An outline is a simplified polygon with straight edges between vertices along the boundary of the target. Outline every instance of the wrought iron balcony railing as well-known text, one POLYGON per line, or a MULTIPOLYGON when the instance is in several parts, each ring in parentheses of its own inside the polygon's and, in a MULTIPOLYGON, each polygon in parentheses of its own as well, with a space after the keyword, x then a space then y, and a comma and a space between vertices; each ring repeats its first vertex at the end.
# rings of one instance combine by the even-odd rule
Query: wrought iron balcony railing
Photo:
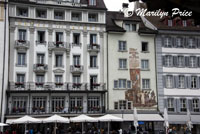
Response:
POLYGON ((84 69, 85 68, 81 65, 71 65, 70 68, 71 73, 82 73, 84 69))
POLYGON ((70 44, 65 42, 49 42, 48 44, 48 48, 50 51, 53 50, 61 50, 70 51, 70 44))
POLYGON ((46 64, 34 64, 33 71, 37 73, 43 73, 48 71, 48 65, 46 64))
POLYGON ((15 43, 15 48, 18 49, 29 49, 30 45, 30 42, 26 40, 16 40, 15 43))
POLYGON ((91 52, 99 52, 100 50, 100 45, 98 44, 89 44, 88 47, 88 51, 91 52))

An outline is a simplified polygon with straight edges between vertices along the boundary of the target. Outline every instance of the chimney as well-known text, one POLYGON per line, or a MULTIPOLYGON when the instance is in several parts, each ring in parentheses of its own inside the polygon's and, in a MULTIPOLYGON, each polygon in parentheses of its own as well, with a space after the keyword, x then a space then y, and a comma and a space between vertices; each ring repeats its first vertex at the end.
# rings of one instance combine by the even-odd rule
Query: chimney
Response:
POLYGON ((138 1, 136 1, 135 4, 134 8, 135 10, 139 8, 142 8, 147 9, 147 7, 146 3, 138 1))

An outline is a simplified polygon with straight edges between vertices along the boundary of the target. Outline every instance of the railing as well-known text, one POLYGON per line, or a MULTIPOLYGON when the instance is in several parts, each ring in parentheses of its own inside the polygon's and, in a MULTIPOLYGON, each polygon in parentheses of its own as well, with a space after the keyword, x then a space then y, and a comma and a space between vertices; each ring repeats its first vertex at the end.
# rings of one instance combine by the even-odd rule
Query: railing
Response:
POLYGON ((82 65, 71 65, 70 68, 71 73, 82 73, 84 68, 82 65))
POLYGON ((70 51, 70 44, 69 44, 65 42, 49 42, 48 45, 49 50, 63 50, 70 51))
POLYGON ((82 43, 71 43, 71 46, 74 47, 82 47, 82 43))
POLYGON ((36 72, 44 72, 48 71, 48 65, 46 64, 34 64, 33 71, 36 72))
POLYGON ((15 48, 20 49, 28 49, 30 46, 30 42, 26 40, 16 40, 15 43, 15 48))
POLYGON ((88 51, 90 51, 99 52, 100 50, 100 45, 96 44, 89 44, 88 47, 88 51))
POLYGON ((70 91, 86 91, 90 92, 95 91, 106 91, 105 87, 105 83, 92 84, 84 83, 49 83, 41 83, 27 82, 21 83, 23 82, 10 82, 8 91, 70 91))
POLYGON ((10 109, 8 108, 6 112, 7 115, 25 115, 29 114, 27 115, 33 114, 31 115, 38 114, 36 115, 41 114, 39 115, 44 114, 98 114, 105 113, 105 106, 91 107, 85 107, 79 106, 81 107, 74 106, 76 107, 13 107, 10 109))

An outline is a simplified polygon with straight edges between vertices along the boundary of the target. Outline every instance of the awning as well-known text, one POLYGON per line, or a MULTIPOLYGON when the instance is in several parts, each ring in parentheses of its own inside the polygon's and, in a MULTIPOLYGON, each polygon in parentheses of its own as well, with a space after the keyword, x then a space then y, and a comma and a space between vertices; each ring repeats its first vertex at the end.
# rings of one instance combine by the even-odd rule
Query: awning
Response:
MULTIPOLYGON (((186 124, 188 120, 188 119, 187 115, 169 115, 169 123, 172 124, 186 124)), ((191 120, 192 124, 200 124, 200 116, 198 115, 191 115, 191 120)))
MULTIPOLYGON (((19 118, 8 118, 10 119, 6 119, 6 124, 10 124, 15 120, 19 118)), ((46 118, 36 118, 42 120, 46 118)))
MULTIPOLYGON (((164 121, 163 117, 160 116, 162 115, 156 114, 138 114, 138 121, 164 121)), ((123 118, 124 121, 134 121, 134 115, 132 114, 112 114, 112 115, 123 118)))

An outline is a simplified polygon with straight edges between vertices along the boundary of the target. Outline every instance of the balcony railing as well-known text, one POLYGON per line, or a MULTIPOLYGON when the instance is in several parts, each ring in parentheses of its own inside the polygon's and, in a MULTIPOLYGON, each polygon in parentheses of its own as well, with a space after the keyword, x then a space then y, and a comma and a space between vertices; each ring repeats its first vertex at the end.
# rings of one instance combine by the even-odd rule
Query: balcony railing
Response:
POLYGON ((47 91, 45 92, 54 91, 71 92, 87 92, 106 91, 105 87, 105 83, 98 83, 93 84, 85 83, 55 83, 47 82, 49 83, 26 82, 10 82, 8 91, 47 91))
POLYGON ((70 68, 71 73, 82 73, 84 68, 83 67, 82 65, 71 65, 70 68))
POLYGON ((105 106, 91 107, 75 106, 73 107, 12 107, 11 109, 7 109, 6 114, 9 115, 35 115, 33 114, 37 115, 40 114, 38 115, 45 114, 100 114, 105 113, 105 106))
POLYGON ((51 50, 61 50, 70 51, 70 44, 69 44, 65 42, 49 42, 48 45, 48 49, 51 50))
POLYGON ((30 42, 26 40, 16 40, 15 43, 15 48, 20 49, 29 49, 30 46, 30 42))
POLYGON ((100 50, 100 45, 96 44, 89 44, 88 47, 88 51, 91 52, 99 52, 100 50))
POLYGON ((37 73, 38 72, 39 73, 43 73, 47 71, 48 71, 48 65, 46 64, 34 64, 33 71, 37 73))
POLYGON ((82 47, 82 43, 71 43, 71 46, 74 47, 82 47))

